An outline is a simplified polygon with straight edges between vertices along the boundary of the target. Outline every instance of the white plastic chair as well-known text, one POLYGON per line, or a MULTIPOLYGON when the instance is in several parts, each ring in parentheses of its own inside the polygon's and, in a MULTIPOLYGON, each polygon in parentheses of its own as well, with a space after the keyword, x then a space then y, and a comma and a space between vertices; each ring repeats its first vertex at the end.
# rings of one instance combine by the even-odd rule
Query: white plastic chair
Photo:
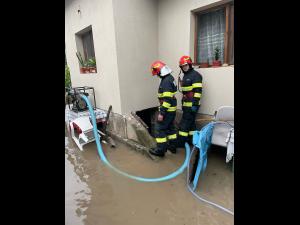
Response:
POLYGON ((216 121, 214 122, 221 122, 215 124, 212 136, 212 139, 211 143, 215 145, 221 146, 227 148, 227 151, 226 162, 229 162, 232 158, 233 160, 234 148, 234 107, 230 106, 222 106, 216 111, 214 120, 216 121))
POLYGON ((215 124, 212 137, 212 144, 219 145, 217 146, 227 147, 227 143, 226 141, 227 137, 230 132, 231 128, 234 128, 234 107, 230 106, 222 106, 216 111, 214 120, 217 122, 223 122, 215 124))

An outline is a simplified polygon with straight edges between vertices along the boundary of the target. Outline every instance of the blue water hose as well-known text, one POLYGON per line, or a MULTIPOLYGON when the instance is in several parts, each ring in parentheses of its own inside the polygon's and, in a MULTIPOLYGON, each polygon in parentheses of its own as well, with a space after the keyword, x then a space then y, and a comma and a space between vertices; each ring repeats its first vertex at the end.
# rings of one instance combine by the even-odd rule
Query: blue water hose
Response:
MULTIPOLYGON (((184 163, 175 171, 165 176, 156 178, 150 178, 135 176, 122 171, 112 165, 107 159, 103 151, 102 147, 100 143, 100 139, 99 138, 95 138, 96 143, 99 156, 104 163, 116 172, 124 176, 138 181, 145 182, 157 182, 166 181, 174 178, 181 174, 187 166, 189 162, 190 156, 190 149, 188 144, 186 142, 185 145, 186 155, 184 163)), ((91 117, 92 121, 94 136, 94 137, 98 137, 97 126, 94 112, 93 108, 90 103, 90 102, 86 96, 81 94, 80 96, 84 99, 87 104, 91 117)))
MULTIPOLYGON (((189 175, 190 168, 189 170, 189 165, 188 163, 187 170, 187 186, 189 191, 199 200, 215 207, 225 212, 230 214, 230 215, 234 216, 234 212, 220 205, 206 199, 196 194, 196 193, 189 183, 190 178, 189 175)), ((196 147, 194 147, 191 152, 189 161, 190 163, 191 157, 196 149, 196 147)), ((188 146, 187 147, 190 151, 190 147, 188 146)))
MULTIPOLYGON (((232 211, 225 208, 217 204, 207 200, 197 195, 192 189, 189 184, 189 165, 191 158, 190 146, 186 143, 185 142, 186 157, 184 162, 181 166, 180 168, 166 176, 155 178, 148 178, 131 175, 118 169, 111 164, 107 159, 103 151, 99 138, 95 138, 96 143, 99 156, 104 163, 116 172, 124 176, 138 181, 145 182, 157 182, 166 181, 174 178, 183 172, 186 167, 187 169, 187 186, 190 192, 198 199, 202 201, 218 208, 232 215, 234 215, 232 211)), ((92 120, 93 127, 94 137, 98 137, 97 126, 94 111, 88 99, 85 95, 81 95, 81 96, 85 101, 87 104, 92 120)), ((195 149, 194 147, 193 151, 193 153, 195 149)))

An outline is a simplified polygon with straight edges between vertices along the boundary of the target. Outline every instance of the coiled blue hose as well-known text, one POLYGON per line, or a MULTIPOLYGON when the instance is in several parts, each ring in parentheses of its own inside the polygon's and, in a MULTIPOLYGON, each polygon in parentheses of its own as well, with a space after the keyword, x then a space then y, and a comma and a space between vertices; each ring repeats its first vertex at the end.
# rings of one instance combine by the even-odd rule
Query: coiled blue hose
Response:
MULTIPOLYGON (((101 146, 99 138, 95 138, 96 143, 99 156, 104 163, 116 172, 124 176, 138 181, 145 182, 157 182, 166 181, 174 178, 183 172, 184 170, 187 166, 189 162, 190 154, 190 149, 187 143, 185 143, 186 148, 186 155, 184 163, 175 171, 165 176, 156 178, 148 178, 131 175, 127 173, 120 170, 112 165, 107 159, 105 155, 101 146)), ((94 137, 98 137, 97 126, 94 112, 89 100, 88 99, 85 95, 80 95, 85 101, 86 102, 92 119, 92 123, 93 127, 94 137)))

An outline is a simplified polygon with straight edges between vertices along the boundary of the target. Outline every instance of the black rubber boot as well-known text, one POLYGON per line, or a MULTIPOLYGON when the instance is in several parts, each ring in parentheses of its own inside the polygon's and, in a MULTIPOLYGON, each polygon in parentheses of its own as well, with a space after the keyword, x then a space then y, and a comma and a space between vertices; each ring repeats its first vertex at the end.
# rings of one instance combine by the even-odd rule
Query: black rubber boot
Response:
POLYGON ((150 149, 149 152, 150 154, 160 157, 164 157, 165 155, 166 154, 156 149, 150 149))
POLYGON ((197 151, 195 157, 194 162, 191 169, 191 173, 189 182, 192 183, 194 179, 196 172, 198 164, 198 162, 200 155, 199 151, 197 151))
POLYGON ((189 136, 188 139, 188 143, 189 145, 193 145, 193 136, 189 136))
POLYGON ((176 154, 177 152, 176 147, 174 146, 168 146, 167 148, 171 153, 176 154))
POLYGON ((167 150, 174 154, 176 154, 177 150, 176 152, 177 143, 177 140, 173 140, 169 142, 167 146, 167 150))
POLYGON ((180 137, 178 137, 177 140, 176 147, 179 148, 185 148, 185 144, 186 138, 180 137))
POLYGON ((193 146, 193 144, 192 140, 188 140, 188 144, 191 146, 193 146))

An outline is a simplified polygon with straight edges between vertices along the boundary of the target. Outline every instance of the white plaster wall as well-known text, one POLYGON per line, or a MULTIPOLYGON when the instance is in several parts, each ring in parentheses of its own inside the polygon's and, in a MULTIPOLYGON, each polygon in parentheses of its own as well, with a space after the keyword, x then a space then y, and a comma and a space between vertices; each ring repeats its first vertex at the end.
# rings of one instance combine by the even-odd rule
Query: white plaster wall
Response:
POLYGON ((113 0, 114 16, 116 35, 117 56, 121 98, 122 112, 127 113, 134 111, 152 107, 158 105, 157 97, 157 91, 159 83, 159 79, 156 77, 152 77, 150 69, 151 63, 158 58, 158 4, 157 0, 113 0))
POLYGON ((65 33, 66 55, 68 64, 70 68, 71 79, 73 86, 91 86, 95 88, 97 105, 98 107, 106 109, 111 105, 113 106, 113 111, 116 112, 121 113, 121 103, 119 83, 115 35, 115 29, 113 19, 113 9, 112 0, 65 0, 65 33), (92 25, 95 54, 97 65, 97 74, 80 74, 78 61, 76 55, 76 48, 75 33, 89 26, 92 25), (78 9, 82 12, 78 15, 78 9))
POLYGON ((201 101, 201 106, 199 112, 200 113, 213 115, 216 110, 221 106, 234 106, 234 66, 230 66, 226 67, 212 68, 207 68, 195 69, 202 74, 203 78, 203 89, 201 101))

